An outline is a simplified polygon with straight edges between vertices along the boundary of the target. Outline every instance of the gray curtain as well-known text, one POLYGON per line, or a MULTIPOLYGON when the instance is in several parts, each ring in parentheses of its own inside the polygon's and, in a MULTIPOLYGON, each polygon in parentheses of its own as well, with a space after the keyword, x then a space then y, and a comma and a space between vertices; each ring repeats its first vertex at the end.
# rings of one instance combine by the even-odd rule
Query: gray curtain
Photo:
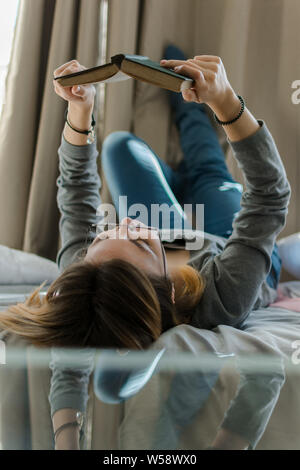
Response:
MULTIPOLYGON (((293 191, 287 224, 282 236, 298 231, 300 223, 298 205, 297 182, 299 177, 298 160, 299 139, 298 135, 299 107, 291 102, 291 83, 300 76, 298 63, 300 3, 296 0, 185 0, 183 8, 182 0, 40 0, 21 0, 11 61, 7 78, 7 92, 0 125, 0 243, 47 257, 54 260, 58 249, 58 213, 56 203, 57 152, 62 132, 65 103, 53 93, 52 76, 54 68, 75 57, 87 67, 108 61, 111 55, 121 52, 145 54, 157 61, 161 58, 166 44, 173 42, 182 48, 189 58, 202 53, 221 55, 232 84, 237 92, 244 95, 248 107, 259 118, 265 119, 274 136, 286 167, 293 191), (108 14, 101 23, 102 5, 107 6, 108 14)), ((157 154, 175 166, 182 157, 177 130, 171 120, 166 91, 131 79, 123 82, 98 86, 101 97, 97 105, 98 142, 100 152, 102 139, 114 130, 129 130, 146 140, 157 154)), ((227 163, 237 179, 241 181, 241 176, 229 151, 227 163)), ((218 135, 226 151, 228 146, 222 129, 217 128, 218 135)), ((102 194, 104 201, 109 197, 104 179, 102 194)))
POLYGON ((62 64, 75 58, 87 67, 97 66, 101 35, 100 26, 101 0, 20 0, 20 5, 15 32, 12 54, 6 81, 6 97, 1 117, 0 130, 0 243, 55 260, 59 244, 58 224, 59 216, 56 203, 56 179, 58 175, 58 165, 57 150, 60 143, 66 105, 54 92, 52 83, 53 71, 62 64))

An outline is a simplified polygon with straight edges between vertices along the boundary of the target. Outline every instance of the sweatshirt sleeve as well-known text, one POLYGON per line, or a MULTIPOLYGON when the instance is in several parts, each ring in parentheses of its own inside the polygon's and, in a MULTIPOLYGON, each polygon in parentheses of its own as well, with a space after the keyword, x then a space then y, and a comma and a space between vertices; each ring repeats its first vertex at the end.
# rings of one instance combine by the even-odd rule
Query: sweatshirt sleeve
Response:
POLYGON ((209 259, 200 267, 196 265, 206 282, 206 288, 192 318, 191 324, 197 327, 211 329, 221 324, 239 327, 247 317, 253 308, 258 308, 257 301, 258 295, 271 267, 271 256, 277 236, 285 225, 290 195, 290 187, 283 164, 273 139, 267 127, 263 121, 259 120, 260 128, 252 135, 238 142, 230 142, 235 158, 245 177, 246 186, 241 199, 241 209, 236 216, 233 222, 233 231, 226 243, 222 252, 209 259))
POLYGON ((267 371, 260 371, 250 372, 240 367, 240 381, 236 396, 232 401, 228 409, 221 427, 226 429, 244 438, 249 444, 249 449, 254 450, 265 431, 278 400, 280 393, 285 381, 285 372, 282 358, 273 358, 273 364, 267 371))
POLYGON ((61 144, 58 150, 59 160, 59 176, 57 179, 57 202, 61 217, 60 218, 59 227, 61 239, 61 248, 58 253, 56 261, 61 272, 76 259, 76 255, 88 244, 87 236, 91 225, 97 223, 97 209, 101 202, 99 191, 101 187, 101 182, 97 166, 98 150, 97 152, 96 142, 81 146, 73 145, 67 142, 62 134, 61 144))
MULTIPOLYGON (((101 184, 97 166, 98 151, 95 143, 79 146, 68 143, 62 134, 61 144, 58 151, 59 159, 59 176, 57 180, 58 191, 57 196, 57 201, 61 216, 59 226, 62 245, 57 257, 57 263, 61 273, 69 265, 77 260, 78 256, 86 245, 88 241, 88 233, 90 225, 97 223, 97 209, 101 202, 99 192, 101 184)), ((51 417, 58 410, 64 408, 72 408, 84 412, 86 408, 90 375, 93 369, 94 354, 92 349, 78 350, 78 364, 76 368, 68 366, 64 349, 52 348, 50 367, 52 371, 49 399, 51 410, 51 417)))
POLYGON ((70 364, 68 351, 63 349, 56 348, 52 348, 51 353, 50 369, 52 370, 52 375, 50 388, 49 399, 51 410, 51 417, 53 417, 54 413, 60 409, 67 408, 71 408, 85 413, 88 399, 88 389, 90 376, 94 368, 94 350, 88 348, 76 350, 76 367, 74 367, 74 361, 70 364))

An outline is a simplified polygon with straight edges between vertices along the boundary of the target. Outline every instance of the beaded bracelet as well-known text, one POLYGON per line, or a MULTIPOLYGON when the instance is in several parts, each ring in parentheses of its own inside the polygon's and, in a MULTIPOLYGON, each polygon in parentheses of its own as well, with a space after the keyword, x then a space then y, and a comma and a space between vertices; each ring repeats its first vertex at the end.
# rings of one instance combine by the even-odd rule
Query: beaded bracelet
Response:
POLYGON ((241 107, 240 111, 236 117, 229 121, 220 121, 214 112, 214 117, 217 123, 223 126, 228 125, 229 125, 235 122, 240 118, 244 111, 245 107, 245 102, 243 98, 239 95, 237 95, 241 103, 241 107))

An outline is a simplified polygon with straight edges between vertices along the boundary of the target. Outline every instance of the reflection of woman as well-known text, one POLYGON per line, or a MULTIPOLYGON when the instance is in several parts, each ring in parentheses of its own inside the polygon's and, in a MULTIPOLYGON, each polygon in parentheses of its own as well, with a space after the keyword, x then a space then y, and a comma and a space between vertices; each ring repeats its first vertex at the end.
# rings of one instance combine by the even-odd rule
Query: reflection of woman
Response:
MULTIPOLYGON (((246 448, 254 449, 261 438, 268 424, 270 418, 277 403, 285 378, 284 364, 282 358, 273 356, 271 367, 269 363, 265 371, 254 372, 248 371, 243 364, 243 359, 236 357, 236 364, 240 378, 239 384, 235 396, 231 401, 213 443, 212 448, 217 448, 233 450, 246 448)), ((176 373, 171 383, 166 401, 161 398, 160 405, 160 414, 153 432, 152 449, 177 449, 181 435, 185 433, 187 429, 197 418, 202 408, 206 405, 212 389, 218 379, 219 365, 220 359, 216 359, 214 368, 204 373, 200 370, 176 373)), ((199 426, 199 432, 205 432, 205 426, 199 426)), ((145 416, 145 425, 147 429, 147 416, 145 416)))
MULTIPOLYGON (((159 236, 149 237, 147 227, 127 218, 123 219, 120 226, 93 239, 83 259, 77 258, 86 241, 87 227, 97 222, 96 210, 100 203, 96 143, 87 144, 87 135, 77 132, 90 127, 95 91, 92 85, 64 89, 55 83, 56 93, 68 101, 68 122, 65 126, 60 149, 60 176, 58 180, 58 203, 61 213, 60 229, 62 244, 57 261, 63 273, 49 288, 46 299, 40 300, 37 292, 23 305, 12 308, 2 317, 1 325, 27 338, 35 344, 53 346, 60 345, 141 349, 149 347, 163 331, 182 322, 201 328, 212 328, 220 324, 240 326, 252 309, 267 305, 275 299, 280 266, 274 242, 285 223, 290 190, 284 169, 274 142, 264 122, 256 120, 246 107, 242 113, 241 102, 229 83, 221 60, 214 56, 198 56, 187 61, 176 48, 169 47, 165 55, 174 59, 167 62, 166 67, 182 66, 182 72, 195 79, 195 87, 182 95, 172 94, 171 102, 180 135, 184 158, 178 172, 174 172, 156 156, 144 142, 128 132, 113 133, 104 140, 102 151, 102 163, 113 199, 118 209, 118 196, 127 194, 129 207, 134 201, 146 205, 166 203, 170 206, 177 202, 173 189, 181 202, 205 204, 204 228, 206 233, 204 247, 195 253, 182 250, 162 251, 159 236), (223 123, 229 141, 247 180, 247 188, 243 195, 226 168, 223 154, 204 108, 205 102, 223 123)), ((58 363, 62 357, 53 352, 53 377, 50 397, 55 428, 70 420, 74 409, 84 411, 86 403, 88 378, 91 369, 90 358, 87 353, 78 371, 60 371, 58 363)), ((56 76, 84 69, 76 60, 63 65, 54 72, 56 76)), ((63 442, 64 430, 59 439, 63 442)))

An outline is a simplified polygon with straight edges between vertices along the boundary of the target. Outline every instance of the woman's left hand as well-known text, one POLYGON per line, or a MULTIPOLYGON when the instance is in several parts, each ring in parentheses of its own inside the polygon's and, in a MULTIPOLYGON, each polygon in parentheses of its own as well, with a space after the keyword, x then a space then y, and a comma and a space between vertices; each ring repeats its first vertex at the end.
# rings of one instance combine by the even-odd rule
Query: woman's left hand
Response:
POLYGON ((160 65, 165 67, 174 69, 174 71, 192 78, 195 82, 195 86, 182 92, 183 98, 187 101, 193 101, 199 103, 205 103, 212 108, 222 106, 223 102, 227 101, 229 95, 235 94, 228 80, 225 68, 220 57, 209 55, 199 55, 185 61, 179 60, 171 60, 161 61, 160 65), (176 69, 176 67, 180 67, 180 69, 176 69))
MULTIPOLYGON (((53 79, 53 83, 54 89, 57 95, 68 102, 71 107, 74 107, 78 110, 92 110, 94 105, 94 100, 96 92, 94 85, 90 84, 83 85, 77 86, 73 86, 65 87, 58 83, 58 81, 53 79)), ((60 77, 66 75, 73 73, 79 72, 87 69, 87 67, 83 66, 76 60, 72 60, 57 68, 54 72, 54 78, 60 77)))

